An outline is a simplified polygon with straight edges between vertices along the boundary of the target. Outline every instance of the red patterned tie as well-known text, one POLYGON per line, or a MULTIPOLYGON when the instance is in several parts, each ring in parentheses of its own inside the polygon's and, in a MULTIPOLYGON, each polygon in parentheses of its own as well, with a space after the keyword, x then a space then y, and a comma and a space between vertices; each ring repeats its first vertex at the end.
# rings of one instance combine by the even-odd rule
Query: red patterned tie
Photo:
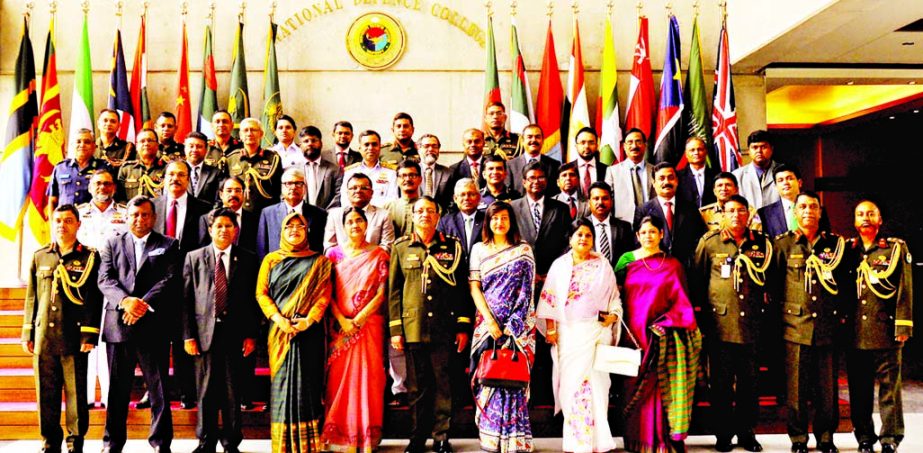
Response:
POLYGON ((346 163, 345 160, 345 153, 341 152, 339 153, 338 154, 338 166, 342 169, 344 168, 346 163))
POLYGON ((673 229, 673 217, 674 217, 672 209, 672 202, 664 202, 665 208, 664 212, 667 225, 668 228, 671 232, 673 229))
POLYGON ((589 193, 590 187, 592 183, 590 174, 591 168, 589 163, 584 166, 585 172, 584 170, 583 185, 583 193, 584 197, 589 198, 589 193))
POLYGON ((177 208, 177 202, 174 198, 171 202, 170 206, 168 210, 166 222, 166 235, 172 238, 176 238, 177 208))
POLYGON ((215 315, 220 317, 227 307, 227 289, 228 284, 226 271, 223 259, 224 252, 220 252, 216 260, 215 269, 214 295, 215 299, 215 315))

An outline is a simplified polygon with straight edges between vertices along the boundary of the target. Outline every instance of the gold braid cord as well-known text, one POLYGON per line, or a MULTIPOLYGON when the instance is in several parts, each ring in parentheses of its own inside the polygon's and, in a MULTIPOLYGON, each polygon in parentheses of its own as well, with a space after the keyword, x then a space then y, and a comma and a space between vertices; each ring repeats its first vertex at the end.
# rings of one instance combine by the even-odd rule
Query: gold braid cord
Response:
POLYGON ((146 173, 139 178, 139 182, 142 186, 142 190, 146 191, 150 196, 155 197, 157 196, 157 192, 163 188, 164 183, 162 182, 158 184, 146 173))
POLYGON ((80 277, 77 281, 72 282, 69 273, 63 264, 59 264, 54 271, 53 287, 57 288, 57 283, 61 281, 61 286, 67 298, 73 303, 77 305, 84 305, 83 300, 75 295, 72 289, 80 289, 86 283, 88 279, 94 264, 94 254, 90 254, 85 268, 80 277))
POLYGON ((805 275, 805 284, 807 292, 810 293, 812 288, 813 275, 818 273, 818 279, 821 284, 830 294, 834 295, 838 294, 838 288, 832 272, 839 264, 842 258, 845 242, 842 237, 838 237, 837 244, 833 259, 826 263, 816 255, 812 254, 806 261, 807 269, 805 275))
POLYGON ((765 243, 765 256, 762 265, 758 266, 747 256, 743 253, 739 253, 735 260, 734 279, 735 290, 740 292, 740 280, 741 268, 746 268, 748 275, 755 284, 761 287, 765 285, 766 278, 765 274, 770 264, 771 260, 768 258, 772 256, 773 249, 770 241, 766 238, 765 243))
POLYGON ((873 269, 867 260, 863 260, 858 269, 857 280, 857 292, 861 294, 861 286, 864 281, 869 290, 878 297, 882 299, 890 299, 896 294, 897 288, 887 279, 893 275, 899 265, 900 252, 901 246, 895 245, 892 249, 891 259, 888 268, 883 271, 877 271, 873 269), (884 292, 880 292, 876 289, 876 285, 880 285, 884 292))
POLYGON ((272 198, 263 188, 261 181, 269 181, 276 170, 280 160, 279 155, 274 153, 272 165, 269 171, 265 176, 261 175, 251 164, 243 175, 248 176, 245 179, 247 187, 245 189, 249 190, 250 182, 252 176, 254 184, 261 195, 265 198, 272 198))
POLYGON ((428 275, 429 268, 432 268, 436 274, 444 281, 451 286, 456 286, 456 283, 454 273, 460 262, 462 253, 461 250, 460 243, 456 241, 455 244, 455 259, 450 267, 442 266, 434 256, 428 255, 424 262, 424 274, 428 275))

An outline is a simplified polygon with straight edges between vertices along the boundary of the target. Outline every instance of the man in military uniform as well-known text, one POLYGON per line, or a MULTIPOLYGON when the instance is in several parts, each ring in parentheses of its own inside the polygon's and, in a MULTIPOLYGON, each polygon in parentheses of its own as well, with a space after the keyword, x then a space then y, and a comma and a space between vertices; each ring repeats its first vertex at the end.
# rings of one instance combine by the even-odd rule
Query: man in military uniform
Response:
POLYGON ((484 157, 484 171, 485 183, 484 187, 480 190, 481 200, 478 207, 479 210, 485 210, 493 202, 499 200, 507 202, 523 197, 521 193, 511 188, 507 183, 507 175, 508 171, 506 162, 500 155, 492 155, 484 157))
POLYGON ((156 132, 152 129, 144 128, 136 136, 138 151, 138 160, 126 162, 118 169, 118 179, 119 185, 117 193, 117 199, 122 202, 129 200, 138 195, 143 195, 154 198, 162 195, 165 169, 166 165, 162 159, 158 158, 159 146, 156 132))
POLYGON ((407 159, 420 163, 420 156, 418 152, 416 143, 413 140, 414 126, 412 117, 408 114, 403 112, 398 112, 394 117, 392 121, 392 131, 394 135, 394 141, 382 145, 381 150, 381 161, 394 166, 407 159))
POLYGON ((794 453, 806 453, 808 436, 808 399, 812 397, 814 413, 813 426, 818 450, 824 453, 838 453, 833 441, 833 435, 838 423, 836 337, 847 317, 846 303, 851 300, 850 292, 854 291, 853 281, 849 277, 849 263, 843 259, 846 242, 839 236, 820 229, 821 206, 818 196, 811 192, 801 192, 794 201, 798 228, 778 236, 773 245, 771 270, 779 275, 770 277, 773 284, 773 300, 780 304, 785 355, 788 431, 794 453))
POLYGON ((729 223, 724 230, 708 232, 700 239, 693 257, 689 280, 700 326, 705 334, 710 367, 713 427, 717 440, 715 447, 718 451, 727 452, 733 450, 732 439, 736 433, 740 447, 752 452, 763 451, 753 431, 758 421, 757 360, 760 326, 766 306, 766 272, 770 263, 772 247, 769 239, 761 233, 749 229, 749 202, 739 195, 732 195, 723 205, 729 223))
POLYGON ((433 450, 437 452, 453 452, 448 439, 452 409, 451 387, 447 364, 451 362, 451 354, 464 351, 468 340, 474 308, 469 292, 466 288, 467 270, 462 246, 457 239, 435 231, 440 218, 438 205, 432 197, 424 196, 415 203, 413 215, 414 229, 412 234, 398 239, 392 247, 389 281, 389 325, 391 347, 408 352, 408 386, 411 410, 411 433, 410 442, 405 451, 411 453, 423 452, 430 430, 434 441, 433 450))
POLYGON ((51 209, 63 204, 82 204, 90 201, 92 196, 88 190, 90 177, 96 170, 105 169, 111 169, 105 161, 93 157, 96 147, 93 132, 88 129, 79 129, 75 141, 74 158, 68 158, 57 164, 53 169, 47 191, 51 209))
POLYGON ((118 137, 117 135, 120 125, 120 118, 118 112, 107 108, 100 111, 97 121, 97 128, 99 132, 94 158, 102 159, 109 163, 112 167, 117 168, 127 161, 135 159, 135 153, 133 145, 125 140, 118 137))
POLYGON ((155 124, 156 130, 160 139, 158 157, 166 163, 172 162, 174 160, 184 160, 185 156, 184 149, 184 145, 175 141, 176 125, 176 118, 174 114, 165 111, 160 113, 155 124))
MULTIPOLYGON (((720 231, 726 229, 728 225, 727 217, 724 214, 724 205, 731 196, 738 195, 738 185, 736 176, 729 172, 722 172, 714 177, 713 191, 717 201, 701 207, 699 211, 706 225, 708 231, 720 231)), ((762 231, 761 222, 756 210, 751 206, 749 207, 750 217, 750 223, 749 228, 758 231, 762 231)))
POLYGON ((35 374, 40 432, 43 439, 43 452, 60 452, 63 435, 60 425, 62 389, 66 396, 66 409, 67 447, 69 452, 82 452, 84 438, 90 421, 86 403, 87 353, 93 349, 99 337, 102 299, 97 283, 99 256, 96 251, 77 242, 77 232, 80 225, 78 210, 72 205, 65 204, 57 207, 51 216, 55 240, 51 244, 40 249, 33 255, 24 307, 24 321, 21 339, 24 351, 33 355, 33 369, 35 374))
POLYGON ((484 116, 485 134, 485 147, 484 152, 486 156, 494 155, 498 155, 505 160, 509 160, 519 156, 522 152, 522 147, 520 144, 520 136, 505 129, 507 118, 505 107, 502 102, 495 101, 488 104, 485 110, 484 116))
POLYGON ((412 216, 413 206, 420 196, 421 177, 419 164, 409 160, 404 160, 398 166, 397 173, 401 194, 399 199, 391 200, 386 207, 389 217, 393 224, 395 235, 399 237, 412 234, 412 216))
MULTIPOLYGON (((77 238, 80 243, 98 250, 105 244, 106 239, 117 234, 127 231, 127 211, 124 205, 114 202, 116 187, 112 174, 106 170, 97 170, 92 175, 89 185, 93 198, 91 202, 77 206, 81 222, 80 226, 77 232, 77 238)), ((86 401, 89 406, 95 405, 96 400, 95 395, 97 378, 99 379, 100 393, 100 401, 104 406, 108 405, 109 378, 108 363, 105 344, 102 342, 89 353, 87 371, 87 397, 86 401)))
POLYGON ((217 167, 223 171, 226 169, 226 157, 236 150, 241 149, 243 145, 240 140, 232 136, 234 125, 232 118, 229 112, 223 109, 215 112, 212 117, 211 122, 211 126, 215 138, 208 141, 208 151, 205 158, 205 163, 209 165, 217 167))
POLYGON ((855 226, 860 236, 848 240, 847 245, 851 258, 849 267, 857 269, 858 299, 852 319, 855 323, 854 338, 847 354, 847 364, 852 424, 859 444, 859 453, 873 453, 875 441, 880 441, 883 453, 895 452, 904 435, 901 388, 902 347, 912 334, 913 323, 912 308, 912 257, 904 240, 879 235, 882 219, 878 206, 870 201, 861 201, 855 209, 855 226), (877 380, 879 387, 879 410, 882 422, 880 433, 876 437, 872 418, 874 386, 877 380))
POLYGON ((244 203, 244 210, 258 213, 267 206, 278 202, 281 191, 281 177, 283 172, 280 157, 275 152, 261 148, 261 142, 263 134, 261 123, 256 118, 245 118, 240 125, 240 134, 244 147, 233 152, 227 156, 228 175, 239 177, 245 182, 244 203))
MULTIPOLYGON (((349 181, 353 174, 361 173, 371 178, 373 191, 371 204, 379 208, 384 208, 389 200, 393 200, 399 197, 396 179, 397 179, 396 166, 382 162, 380 158, 381 152, 380 135, 371 129, 359 133, 359 150, 362 156, 362 161, 346 167, 342 180, 349 181)), ((348 206, 350 202, 347 191, 341 190, 341 206, 348 206)))

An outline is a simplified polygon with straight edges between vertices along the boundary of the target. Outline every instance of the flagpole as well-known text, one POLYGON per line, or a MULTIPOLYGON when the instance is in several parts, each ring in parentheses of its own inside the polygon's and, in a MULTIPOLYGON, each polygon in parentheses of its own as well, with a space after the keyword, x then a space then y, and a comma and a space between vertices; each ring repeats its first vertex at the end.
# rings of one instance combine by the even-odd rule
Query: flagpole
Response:
POLYGON ((722 27, 726 27, 727 11, 727 1, 725 0, 720 0, 718 3, 719 8, 721 12, 722 22, 722 27))
POLYGON ((238 17, 239 23, 244 23, 245 12, 246 6, 246 0, 240 0, 239 5, 239 12, 238 17))
POLYGON ((551 20, 553 15, 553 11, 554 5, 552 0, 549 0, 546 6, 547 10, 546 15, 548 16, 549 20, 550 22, 551 20))
POLYGON ((207 17, 208 24, 210 25, 211 29, 214 29, 215 12, 216 6, 216 1, 214 0, 210 0, 209 3, 209 13, 207 17))
MULTIPOLYGON (((25 202, 20 210, 18 224, 19 222, 18 235, 18 247, 16 273, 16 277, 22 284, 23 280, 21 278, 23 261, 22 256, 23 254, 24 240, 23 229, 24 231, 25 214, 27 207, 27 202, 25 202)), ((23 13, 24 23, 24 34, 29 32, 29 26, 31 19, 31 13, 35 3, 31 0, 25 1, 25 9, 23 13)), ((35 137, 33 133, 33 145, 34 143, 35 137)), ((28 193, 26 195, 28 198, 28 193)))

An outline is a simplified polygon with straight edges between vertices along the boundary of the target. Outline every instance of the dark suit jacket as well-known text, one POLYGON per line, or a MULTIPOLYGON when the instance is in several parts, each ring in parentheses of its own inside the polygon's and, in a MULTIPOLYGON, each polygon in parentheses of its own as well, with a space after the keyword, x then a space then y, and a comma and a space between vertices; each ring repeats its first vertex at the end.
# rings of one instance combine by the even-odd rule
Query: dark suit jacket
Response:
POLYGON ((175 297, 179 294, 180 276, 180 254, 176 240, 152 231, 147 239, 140 267, 136 267, 133 233, 128 232, 110 237, 101 251, 98 285, 106 300, 103 324, 103 339, 107 342, 116 343, 143 339, 147 341, 155 340, 167 342, 168 337, 165 332, 178 313, 179 305, 175 297), (122 311, 118 309, 119 303, 128 296, 141 298, 155 311, 146 313, 135 325, 128 326, 122 320, 122 311))
MULTIPOLYGON (((242 248, 254 252, 256 251, 256 241, 259 219, 256 214, 250 211, 242 210, 241 217, 240 233, 238 238, 237 245, 242 248)), ((212 241, 208 229, 207 214, 200 217, 198 228, 202 246, 209 245, 212 241)))
MULTIPOLYGON (((605 164, 600 161, 597 154, 595 165, 596 175, 596 181, 601 182, 605 182, 605 178, 606 172, 609 167, 610 166, 605 164)), ((582 166, 585 162, 583 159, 578 157, 578 158, 571 161, 570 163, 575 163, 579 166, 582 166)), ((578 169, 578 179, 580 179, 580 174, 578 169)), ((582 178, 581 183, 582 185, 582 178)))
POLYGON ((706 166, 704 172, 703 193, 700 201, 694 176, 689 166, 688 166, 677 172, 678 184, 676 196, 694 205, 698 208, 715 202, 716 198, 714 194, 714 179, 718 173, 716 169, 706 166))
MULTIPOLYGON (((762 229, 771 239, 782 233, 789 231, 788 225, 785 216, 783 203, 781 199, 777 201, 761 208, 757 211, 762 225, 762 229)), ((821 216, 819 220, 819 228, 823 231, 830 231, 830 222, 825 209, 822 209, 821 216)))
MULTIPOLYGON (((528 156, 524 154, 507 161, 508 172, 507 179, 508 184, 515 190, 520 193, 525 193, 523 186, 523 170, 526 166, 528 156)), ((555 196, 560 190, 556 183, 560 166, 560 162, 552 158, 545 155, 541 155, 539 161, 545 170, 547 181, 547 186, 545 192, 546 197, 555 196)))
MULTIPOLYGON (((618 261, 621 255, 634 249, 635 247, 635 236, 630 223, 619 219, 610 214, 609 221, 610 226, 608 236, 610 243, 611 256, 610 263, 614 266, 618 261)), ((584 217, 595 225, 597 220, 591 215, 584 217)), ((599 242, 598 231, 596 241, 599 242)))
POLYGON ((191 176, 187 192, 194 197, 211 205, 219 200, 218 195, 221 183, 226 176, 219 168, 207 164, 203 164, 200 171, 200 178, 197 191, 193 191, 191 176))
MULTIPOLYGON (((340 195, 343 173, 335 162, 328 161, 322 158, 319 162, 318 172, 320 181, 320 185, 315 205, 328 210, 334 207, 340 206, 340 195)), ((307 182, 307 171, 305 168, 306 176, 306 184, 307 182)), ((306 198, 307 196, 307 188, 306 190, 306 198)))
MULTIPOLYGON (((256 245, 256 251, 260 262, 270 252, 279 249, 282 221, 288 214, 288 205, 283 201, 266 207, 261 213, 257 232, 256 245)), ((304 201, 302 205, 302 212, 308 222, 308 240, 310 249, 322 253, 323 249, 323 236, 327 218, 327 212, 304 201)))
MULTIPOLYGON (((465 155, 462 160, 452 165, 450 169, 452 172, 452 190, 454 194, 454 183, 463 178, 472 178, 471 168, 466 155, 465 155)), ((483 177, 483 171, 484 159, 482 158, 479 167, 480 174, 477 181, 478 187, 485 187, 486 183, 485 179, 483 177)))
MULTIPOLYGON (((359 152, 354 150, 350 148, 346 157, 346 161, 345 165, 348 166, 362 161, 362 156, 359 152)), ((330 162, 337 164, 337 157, 334 149, 332 148, 327 150, 322 151, 321 158, 330 162)))
MULTIPOLYGON (((210 204, 191 196, 187 196, 187 201, 186 213, 183 225, 182 236, 179 243, 180 252, 184 254, 199 247, 202 239, 200 236, 199 223, 201 216, 206 214, 213 208, 210 204)), ((166 222, 168 210, 167 203, 167 195, 163 195, 153 200, 157 217, 154 226, 154 231, 166 235, 166 222)))
MULTIPOLYGON (((454 180, 452 176, 452 170, 445 166, 438 163, 434 165, 434 172, 433 176, 435 189, 433 193, 436 201, 444 210, 447 209, 452 200, 454 189, 454 180)), ((423 194, 425 189, 425 168, 421 163, 421 180, 420 193, 423 194)))
MULTIPOLYGON (((185 260, 183 274, 184 283, 182 316, 184 339, 196 339, 202 352, 208 351, 211 346, 216 322, 214 285, 216 257, 213 246, 209 245, 187 253, 185 260)), ((255 295, 256 282, 259 266, 255 253, 238 247, 231 247, 231 254, 227 271, 227 315, 222 318, 222 324, 226 327, 226 331, 238 339, 249 338, 256 338, 260 323, 260 313, 255 295)))
MULTIPOLYGON (((665 228, 664 236, 661 243, 662 249, 678 259, 684 266, 689 264, 699 240, 706 233, 706 227, 698 210, 694 205, 675 197, 674 203, 673 229, 665 228)), ((637 231, 640 225, 640 221, 646 216, 657 217, 662 220, 664 225, 667 225, 663 209, 658 198, 654 197, 635 211, 633 230, 637 231)))
POLYGON ((563 254, 568 247, 571 221, 568 207, 563 203, 546 196, 544 200, 541 223, 539 231, 535 230, 529 204, 528 197, 523 197, 511 202, 522 239, 527 242, 533 247, 537 274, 546 275, 554 260, 563 254))
POLYGON ((467 237, 465 229, 464 219, 463 215, 459 210, 446 215, 441 218, 437 227, 438 230, 446 234, 458 238, 462 245, 467 256, 470 256, 470 251, 474 244, 481 241, 482 237, 481 233, 485 218, 485 213, 477 209, 474 216, 474 221, 472 229, 472 237, 467 237))

